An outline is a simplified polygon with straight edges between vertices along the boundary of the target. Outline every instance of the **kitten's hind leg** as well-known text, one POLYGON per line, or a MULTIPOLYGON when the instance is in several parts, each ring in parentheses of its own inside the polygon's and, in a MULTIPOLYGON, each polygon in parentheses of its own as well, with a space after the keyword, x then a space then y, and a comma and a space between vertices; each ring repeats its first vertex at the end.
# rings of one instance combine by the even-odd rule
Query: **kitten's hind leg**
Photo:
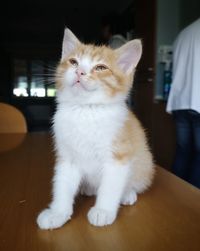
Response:
POLYGON ((133 205, 137 200, 137 193, 132 189, 133 190, 129 190, 128 192, 126 191, 123 195, 121 199, 121 204, 124 205, 133 205))

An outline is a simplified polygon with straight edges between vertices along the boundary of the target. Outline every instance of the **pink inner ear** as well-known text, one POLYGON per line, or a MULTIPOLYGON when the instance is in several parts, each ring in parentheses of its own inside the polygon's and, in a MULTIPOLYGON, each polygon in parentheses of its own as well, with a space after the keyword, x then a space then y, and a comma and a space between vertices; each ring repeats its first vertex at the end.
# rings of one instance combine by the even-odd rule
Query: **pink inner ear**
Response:
POLYGON ((62 59, 68 56, 80 43, 80 42, 76 37, 70 30, 66 28, 64 34, 62 50, 62 59))
POLYGON ((142 51, 142 46, 140 40, 132 40, 118 49, 117 51, 119 52, 118 64, 121 69, 125 72, 127 73, 131 73, 137 65, 140 59, 142 51))
POLYGON ((127 71, 130 67, 130 66, 133 62, 133 55, 130 53, 125 53, 122 55, 121 56, 118 62, 120 67, 121 67, 122 70, 127 71))

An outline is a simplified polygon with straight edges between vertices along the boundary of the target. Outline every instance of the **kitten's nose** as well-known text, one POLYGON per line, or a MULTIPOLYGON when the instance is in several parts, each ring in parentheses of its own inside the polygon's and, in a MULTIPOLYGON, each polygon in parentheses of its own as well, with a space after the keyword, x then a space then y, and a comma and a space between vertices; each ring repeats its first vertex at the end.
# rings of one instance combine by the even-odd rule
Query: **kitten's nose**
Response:
POLYGON ((76 73, 78 76, 79 77, 85 75, 86 75, 85 71, 84 71, 81 69, 76 69, 76 73))

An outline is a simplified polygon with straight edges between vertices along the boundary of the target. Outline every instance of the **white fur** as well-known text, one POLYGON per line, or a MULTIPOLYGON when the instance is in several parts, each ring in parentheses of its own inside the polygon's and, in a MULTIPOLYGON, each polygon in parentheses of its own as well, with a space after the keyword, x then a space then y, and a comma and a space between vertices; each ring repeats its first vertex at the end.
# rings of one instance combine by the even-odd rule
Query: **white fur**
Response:
POLYGON ((114 220, 128 179, 129 167, 120 165, 113 160, 112 155, 112 146, 115 136, 123 124, 127 116, 127 111, 124 104, 96 105, 73 105, 67 104, 59 104, 54 119, 54 127, 57 158, 57 163, 55 169, 53 199, 49 206, 49 210, 42 213, 38 218, 38 223, 41 228, 45 229, 58 227, 65 223, 71 216, 73 212, 73 204, 75 196, 82 186, 90 187, 91 191, 87 191, 88 194, 97 194, 97 198, 96 205, 88 215, 90 223, 100 226, 111 224, 114 220), (102 212, 102 218, 98 215, 102 212))

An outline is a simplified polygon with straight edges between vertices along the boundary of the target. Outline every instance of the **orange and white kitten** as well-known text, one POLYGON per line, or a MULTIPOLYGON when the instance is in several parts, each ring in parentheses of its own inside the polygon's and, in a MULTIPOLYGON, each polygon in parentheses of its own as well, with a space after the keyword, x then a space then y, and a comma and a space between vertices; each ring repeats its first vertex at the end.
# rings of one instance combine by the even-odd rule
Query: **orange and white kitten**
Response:
POLYGON ((54 117, 55 146, 57 157, 53 182, 53 197, 49 207, 39 214, 37 222, 41 229, 52 229, 60 227, 72 218, 74 198, 79 192, 86 195, 96 195, 95 205, 88 211, 88 220, 92 225, 101 226, 112 224, 116 218, 120 205, 133 205, 137 199, 137 194, 142 192, 150 186, 154 172, 152 157, 148 147, 144 131, 136 117, 129 111, 125 103, 128 94, 132 84, 134 72, 142 53, 141 40, 132 40, 116 50, 103 46, 86 45, 80 42, 70 30, 66 28, 63 41, 62 58, 57 70, 57 110, 54 117))

